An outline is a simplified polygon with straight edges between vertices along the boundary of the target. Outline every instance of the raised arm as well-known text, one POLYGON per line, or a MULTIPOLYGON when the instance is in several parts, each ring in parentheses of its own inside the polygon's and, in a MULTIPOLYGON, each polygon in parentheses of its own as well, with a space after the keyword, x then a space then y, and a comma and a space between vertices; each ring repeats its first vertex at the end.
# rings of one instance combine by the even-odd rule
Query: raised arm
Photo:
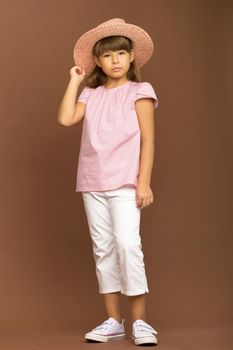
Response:
POLYGON ((82 119, 84 115, 85 111, 85 104, 79 102, 75 103, 76 101, 77 93, 80 85, 85 75, 84 69, 77 66, 73 66, 70 71, 70 75, 71 77, 63 98, 58 110, 58 123, 64 126, 70 126, 76 123, 82 119))

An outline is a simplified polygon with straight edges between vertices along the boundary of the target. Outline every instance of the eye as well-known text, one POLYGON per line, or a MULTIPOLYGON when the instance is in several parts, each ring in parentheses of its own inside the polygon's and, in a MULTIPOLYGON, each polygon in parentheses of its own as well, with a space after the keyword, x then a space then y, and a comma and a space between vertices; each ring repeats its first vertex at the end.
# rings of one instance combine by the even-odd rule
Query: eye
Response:
MULTIPOLYGON (((118 54, 123 55, 127 52, 124 51, 118 51, 118 54)), ((103 57, 107 57, 111 55, 107 53, 105 53, 104 55, 103 53, 103 57)))

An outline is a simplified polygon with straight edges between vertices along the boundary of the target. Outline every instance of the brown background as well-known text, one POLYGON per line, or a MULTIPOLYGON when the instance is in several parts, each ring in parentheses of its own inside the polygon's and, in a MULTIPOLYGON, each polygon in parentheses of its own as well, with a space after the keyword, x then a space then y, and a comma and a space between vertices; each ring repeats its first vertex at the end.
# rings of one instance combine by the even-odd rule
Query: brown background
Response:
MULTIPOLYGON (((230 330, 232 326, 232 149, 232 35, 232 1, 175 0, 157 1, 112 1, 0 0, 1 63, 0 67, 1 85, 1 145, 0 294, 0 327, 4 349, 26 348, 27 342, 23 335, 30 331, 72 332, 74 343, 69 338, 53 338, 48 348, 56 343, 56 349, 80 349, 84 332, 95 326, 106 318, 102 296, 98 292, 92 249, 81 194, 75 192, 76 171, 82 127, 81 123, 69 128, 61 127, 57 122, 57 111, 69 80, 69 70, 74 64, 72 56, 75 42, 84 32, 111 18, 119 17, 142 27, 150 33, 155 45, 154 55, 142 71, 143 80, 153 85, 159 99, 159 107, 155 112, 156 150, 152 184, 155 200, 153 205, 142 210, 141 233, 150 292, 147 296, 147 319, 159 331, 161 348, 200 349, 217 346, 218 340, 225 350, 230 344, 230 330)), ((127 326, 130 333, 128 298, 122 295, 122 315, 128 322, 127 326)), ((34 343, 47 349, 46 344, 34 337, 34 343)), ((114 344, 115 348, 132 345, 127 342, 121 344, 114 344)))

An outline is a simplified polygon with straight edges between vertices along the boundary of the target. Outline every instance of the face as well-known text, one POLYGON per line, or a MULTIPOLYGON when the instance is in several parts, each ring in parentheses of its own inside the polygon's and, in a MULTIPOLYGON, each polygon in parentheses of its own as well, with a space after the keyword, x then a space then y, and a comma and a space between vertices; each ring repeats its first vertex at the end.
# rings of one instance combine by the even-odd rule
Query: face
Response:
POLYGON ((94 57, 94 59, 97 65, 102 68, 102 69, 107 76, 111 78, 118 78, 126 76, 127 73, 129 69, 130 65, 134 58, 134 53, 132 49, 130 53, 125 50, 121 49, 121 50, 114 51, 110 51, 110 50, 105 52, 97 58, 98 57, 94 57), (114 68, 119 68, 119 70, 114 70, 114 68))

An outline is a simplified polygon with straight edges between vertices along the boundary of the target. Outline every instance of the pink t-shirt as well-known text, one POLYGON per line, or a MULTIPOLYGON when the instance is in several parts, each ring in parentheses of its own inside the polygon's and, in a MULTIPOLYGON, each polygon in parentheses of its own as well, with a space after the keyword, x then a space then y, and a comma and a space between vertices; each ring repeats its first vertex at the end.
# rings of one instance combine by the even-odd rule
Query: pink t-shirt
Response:
POLYGON ((95 191, 105 191, 125 186, 137 187, 137 178, 139 173, 140 141, 140 129, 135 108, 135 100, 142 98, 152 98, 156 109, 158 105, 158 100, 154 90, 151 84, 147 82, 141 82, 127 81, 126 83, 114 88, 107 88, 102 85, 95 88, 84 87, 80 95, 77 100, 86 104, 85 117, 84 115, 76 183, 76 192, 95 191))

